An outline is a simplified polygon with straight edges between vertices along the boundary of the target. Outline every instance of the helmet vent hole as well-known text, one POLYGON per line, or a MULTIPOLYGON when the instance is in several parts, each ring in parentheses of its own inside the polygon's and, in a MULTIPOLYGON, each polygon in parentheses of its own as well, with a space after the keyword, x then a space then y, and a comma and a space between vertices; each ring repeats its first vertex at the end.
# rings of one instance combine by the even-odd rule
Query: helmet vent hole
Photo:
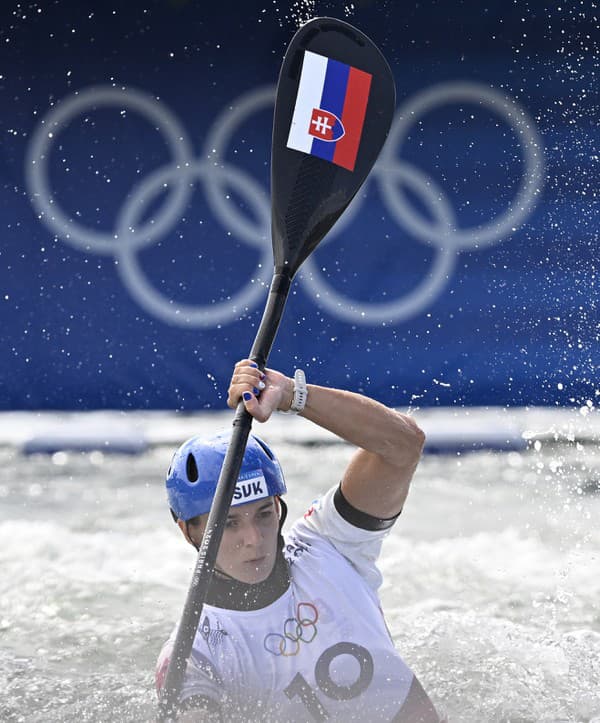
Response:
POLYGON ((187 457, 186 467, 186 471, 189 482, 194 483, 198 481, 199 475, 197 466, 196 461, 193 454, 189 453, 187 457))

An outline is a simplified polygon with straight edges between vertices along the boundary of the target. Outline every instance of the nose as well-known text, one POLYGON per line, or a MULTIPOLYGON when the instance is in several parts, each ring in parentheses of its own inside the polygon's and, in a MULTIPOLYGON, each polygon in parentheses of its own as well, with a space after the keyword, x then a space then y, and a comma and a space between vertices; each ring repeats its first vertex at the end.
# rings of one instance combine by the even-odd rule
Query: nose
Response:
POLYGON ((244 529, 243 540, 243 545, 247 547, 251 547, 256 546, 262 541, 262 532, 259 526, 253 523, 249 523, 244 529))

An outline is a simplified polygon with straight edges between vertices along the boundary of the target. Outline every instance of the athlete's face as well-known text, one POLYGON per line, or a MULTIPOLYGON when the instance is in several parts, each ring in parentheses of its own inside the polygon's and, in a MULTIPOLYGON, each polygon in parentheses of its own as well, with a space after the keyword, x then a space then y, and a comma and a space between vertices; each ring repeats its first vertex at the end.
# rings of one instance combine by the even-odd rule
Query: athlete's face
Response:
MULTIPOLYGON (((230 508, 217 558, 217 568, 238 580, 245 583, 256 583, 264 580, 271 574, 276 558, 279 523, 279 504, 273 496, 258 501, 230 508)), ((199 526, 189 526, 190 540, 199 545, 205 528, 208 515, 204 515, 199 526)), ((180 522, 185 535, 184 523, 180 522)))

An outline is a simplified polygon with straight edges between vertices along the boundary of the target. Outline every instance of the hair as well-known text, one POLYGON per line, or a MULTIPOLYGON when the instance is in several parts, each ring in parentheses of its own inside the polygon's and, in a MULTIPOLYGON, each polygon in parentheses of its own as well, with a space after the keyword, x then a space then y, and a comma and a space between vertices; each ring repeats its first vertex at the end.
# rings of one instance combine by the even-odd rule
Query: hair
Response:
MULTIPOLYGON (((186 521, 189 525, 196 527, 200 525, 202 515, 198 515, 193 517, 186 521)), ((180 519, 171 507, 170 511, 174 521, 178 523, 179 519, 180 519)))

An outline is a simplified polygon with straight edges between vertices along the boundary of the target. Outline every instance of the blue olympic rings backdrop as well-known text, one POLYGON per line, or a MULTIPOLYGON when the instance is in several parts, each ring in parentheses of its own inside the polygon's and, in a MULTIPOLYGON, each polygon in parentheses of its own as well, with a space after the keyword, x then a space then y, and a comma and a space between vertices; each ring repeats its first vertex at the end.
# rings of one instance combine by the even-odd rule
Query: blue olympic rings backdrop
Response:
POLYGON ((310 381, 362 390, 392 405, 485 404, 505 405, 595 403, 598 338, 597 239, 598 136, 594 89, 593 18, 550 3, 532 15, 526 3, 432 2, 411 9, 392 3, 356 2, 350 16, 345 3, 247 3, 208 8, 186 0, 121 4, 61 2, 2 9, 0 72, 2 191, 0 409, 168 408, 185 409, 223 408, 231 363, 247 354, 259 322, 271 274, 269 160, 274 86, 284 50, 303 14, 332 14, 357 24, 382 47, 397 80, 397 112, 388 142, 365 188, 297 276, 270 363, 288 372, 302 366, 310 381))

